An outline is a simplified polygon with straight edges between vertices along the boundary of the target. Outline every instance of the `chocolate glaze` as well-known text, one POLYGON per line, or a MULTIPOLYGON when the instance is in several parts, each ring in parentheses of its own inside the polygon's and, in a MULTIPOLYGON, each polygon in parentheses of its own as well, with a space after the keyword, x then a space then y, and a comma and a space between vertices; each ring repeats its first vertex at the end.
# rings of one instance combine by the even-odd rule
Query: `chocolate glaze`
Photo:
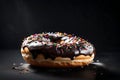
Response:
POLYGON ((93 45, 83 39, 69 34, 56 32, 57 33, 49 33, 35 34, 28 37, 23 41, 22 48, 27 47, 28 47, 33 57, 34 60, 36 58, 38 54, 43 54, 45 58, 45 59, 50 58, 54 60, 57 57, 68 57, 72 59, 74 59, 75 56, 82 55, 89 55, 93 54, 94 49, 93 45), (63 42, 63 43, 61 42, 62 40, 63 42))

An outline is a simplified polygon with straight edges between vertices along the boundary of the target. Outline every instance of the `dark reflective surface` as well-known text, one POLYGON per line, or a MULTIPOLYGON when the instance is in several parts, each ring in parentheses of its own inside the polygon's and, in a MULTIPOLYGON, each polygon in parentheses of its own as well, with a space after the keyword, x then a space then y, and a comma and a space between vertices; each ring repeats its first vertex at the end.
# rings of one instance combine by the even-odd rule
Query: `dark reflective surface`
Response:
POLYGON ((0 66, 0 78, 1 80, 18 79, 27 80, 25 79, 34 80, 62 80, 60 79, 67 80, 114 80, 112 79, 116 80, 120 79, 120 77, 119 79, 120 74, 119 70, 120 72, 119 66, 120 66, 117 61, 119 60, 119 57, 117 53, 115 51, 113 56, 113 52, 108 54, 109 53, 101 53, 101 54, 96 56, 95 61, 95 62, 89 65, 84 67, 70 68, 61 68, 63 69, 57 68, 51 68, 35 67, 25 63, 19 51, 15 50, 7 50, 9 51, 2 50, 4 51, 0 51, 0 53, 2 53, 0 60, 1 65, 0 66), (114 55, 116 54, 116 56, 114 55))
POLYGON ((90 80, 94 80, 98 77, 96 76, 101 76, 102 73, 102 75, 105 74, 101 71, 102 72, 98 72, 101 74, 96 73, 99 71, 97 70, 104 69, 103 66, 93 65, 95 64, 91 64, 88 66, 84 67, 70 68, 65 68, 59 69, 61 68, 57 69, 59 68, 41 68, 30 66, 30 67, 34 72, 35 74, 40 75, 38 74, 43 74, 49 76, 50 76, 61 78, 74 79, 85 79, 86 80, 86 79, 90 80))

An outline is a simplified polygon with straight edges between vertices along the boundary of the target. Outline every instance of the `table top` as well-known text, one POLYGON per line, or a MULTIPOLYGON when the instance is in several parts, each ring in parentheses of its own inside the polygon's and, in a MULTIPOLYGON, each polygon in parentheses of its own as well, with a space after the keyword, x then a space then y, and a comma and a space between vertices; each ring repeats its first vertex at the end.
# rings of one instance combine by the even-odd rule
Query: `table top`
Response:
POLYGON ((95 62, 85 67, 69 68, 64 69, 46 68, 41 67, 37 68, 30 65, 26 63, 23 59, 19 50, 0 50, 1 57, 0 60, 0 80, 5 80, 14 79, 19 80, 49 80, 62 80, 60 79, 67 80, 114 80, 119 79, 120 73, 120 66, 119 62, 120 52, 113 52, 115 51, 109 52, 102 52, 98 54, 97 53, 94 62, 95 60, 95 62), (27 68, 27 70, 26 72, 24 68, 27 68))

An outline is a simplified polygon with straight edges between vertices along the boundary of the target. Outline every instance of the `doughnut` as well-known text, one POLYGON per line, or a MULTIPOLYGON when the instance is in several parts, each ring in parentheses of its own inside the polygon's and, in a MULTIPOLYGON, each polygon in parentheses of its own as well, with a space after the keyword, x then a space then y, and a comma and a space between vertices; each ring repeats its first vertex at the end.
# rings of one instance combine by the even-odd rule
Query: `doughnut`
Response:
POLYGON ((93 62, 93 60, 95 56, 95 49, 93 45, 89 42, 82 38, 74 35, 75 34, 70 34, 59 32, 42 32, 44 33, 34 34, 29 36, 24 39, 21 46, 21 53, 24 60, 28 63, 34 66, 41 67, 54 67, 58 68, 65 67, 80 67, 88 65, 93 62))

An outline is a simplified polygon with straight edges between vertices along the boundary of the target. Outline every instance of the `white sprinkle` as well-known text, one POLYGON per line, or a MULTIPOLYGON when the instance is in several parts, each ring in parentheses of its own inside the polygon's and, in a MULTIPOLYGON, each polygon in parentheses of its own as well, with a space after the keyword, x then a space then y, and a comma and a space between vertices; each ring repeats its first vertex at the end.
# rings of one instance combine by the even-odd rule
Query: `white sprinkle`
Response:
POLYGON ((96 62, 101 62, 98 60, 96 60, 96 62))
POLYGON ((23 65, 23 63, 20 63, 20 65, 23 65))
POLYGON ((64 37, 60 40, 65 40, 70 38, 67 36, 64 37))
POLYGON ((77 50, 76 49, 75 54, 79 54, 79 51, 77 50))

